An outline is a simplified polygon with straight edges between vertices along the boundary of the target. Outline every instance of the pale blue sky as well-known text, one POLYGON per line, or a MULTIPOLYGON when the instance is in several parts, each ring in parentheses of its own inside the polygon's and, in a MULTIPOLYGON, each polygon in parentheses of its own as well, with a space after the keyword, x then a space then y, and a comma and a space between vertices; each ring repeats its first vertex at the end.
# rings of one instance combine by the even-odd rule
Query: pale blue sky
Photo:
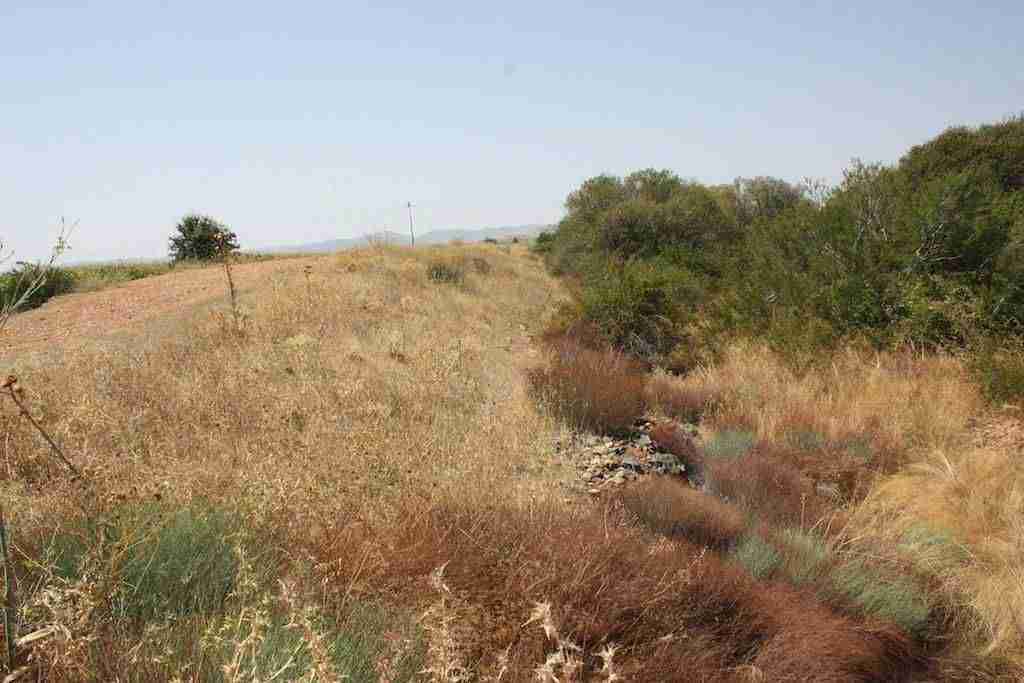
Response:
POLYGON ((333 2, 16 2, 0 0, 0 233, 22 257, 42 257, 60 215, 80 222, 70 259, 162 256, 175 221, 189 210, 209 213, 229 223, 247 248, 356 235, 382 227, 405 228, 404 201, 416 201, 419 230, 557 221, 566 194, 583 179, 602 172, 623 173, 643 167, 666 167, 708 183, 726 182, 739 175, 774 175, 795 181, 807 176, 835 179, 852 156, 887 162, 951 124, 989 122, 1024 110, 1024 3, 771 3, 772 7, 705 7, 678 2, 426 2, 413 4, 333 2))

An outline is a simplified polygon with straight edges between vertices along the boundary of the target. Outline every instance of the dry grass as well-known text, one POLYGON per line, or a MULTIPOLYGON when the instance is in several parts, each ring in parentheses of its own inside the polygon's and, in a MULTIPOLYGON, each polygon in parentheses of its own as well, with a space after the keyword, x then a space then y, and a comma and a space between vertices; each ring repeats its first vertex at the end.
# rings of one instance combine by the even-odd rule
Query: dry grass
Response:
POLYGON ((774 454, 767 447, 759 447, 742 456, 733 458, 723 457, 708 459, 704 474, 707 487, 724 498, 778 525, 804 528, 816 524, 825 512, 825 506, 809 483, 796 468, 774 454))
MULTIPOLYGON (((855 577, 863 562, 880 563, 878 571, 931 585, 936 612, 953 654, 935 656, 936 665, 950 681, 970 679, 964 672, 973 665, 979 680, 1015 680, 1003 666, 1024 666, 1024 550, 1024 526, 1020 512, 1024 499, 1024 464, 1018 456, 1024 441, 1024 431, 1015 417, 988 418, 979 389, 960 360, 948 356, 902 353, 872 354, 851 349, 840 353, 828 363, 797 375, 762 345, 741 342, 727 350, 720 365, 703 369, 677 382, 694 395, 717 395, 717 405, 703 423, 708 483, 718 492, 774 524, 805 529, 815 524, 830 536, 842 565, 818 567, 813 574, 832 574, 832 582, 847 583, 853 600, 900 600, 900 578, 888 585, 892 596, 862 594, 851 582, 865 581, 866 591, 876 579, 855 577), (707 453, 725 436, 740 434, 749 429, 755 445, 735 458, 712 458, 707 453)), ((775 542, 781 565, 794 564, 783 543, 775 542)), ((905 620, 918 619, 908 602, 905 620)))
POLYGON ((629 360, 566 340, 534 350, 529 339, 561 296, 559 288, 520 247, 508 254, 480 247, 409 250, 385 246, 311 260, 312 271, 282 269, 239 297, 247 319, 244 336, 222 328, 216 312, 201 311, 176 334, 136 338, 133 352, 115 355, 88 344, 47 364, 17 366, 27 407, 85 473, 72 482, 9 401, 0 405, 0 501, 9 515, 24 593, 23 631, 51 623, 59 633, 36 657, 46 680, 164 680, 329 680, 346 674, 357 681, 465 680, 799 681, 948 680, 1012 680, 1001 655, 1020 652, 1011 609, 996 603, 1018 577, 1017 464, 998 447, 964 444, 964 432, 981 403, 954 359, 847 354, 826 370, 795 376, 759 346, 737 345, 722 365, 644 392, 645 376, 629 360), (654 440, 692 465, 706 460, 709 484, 728 501, 665 479, 646 481, 616 499, 594 502, 570 496, 557 485, 575 474, 552 458, 561 418, 607 431, 628 430, 649 401, 671 415, 705 406, 703 454, 681 431, 659 426, 654 440), (827 513, 850 518, 842 531, 810 536, 808 529, 827 513), (430 279, 431 263, 462 264, 460 281, 430 279), (905 463, 927 463, 933 453, 945 453, 950 469, 901 469, 905 463), (913 601, 918 586, 933 587, 943 612, 913 601), (948 529, 949 546, 920 531, 920 520, 948 529), (825 499, 815 485, 840 484, 843 497, 825 499), (990 653, 967 649, 994 634, 990 653), (743 562, 772 565, 761 578, 743 562), (845 480, 856 461, 869 475, 845 480))
POLYGON ((850 349, 838 353, 827 363, 798 375, 766 347, 752 343, 738 343, 726 350, 721 364, 699 370, 680 383, 693 394, 718 396, 718 405, 705 422, 709 438, 717 430, 751 429, 757 442, 773 444, 778 455, 787 459, 813 480, 837 485, 850 497, 864 496, 877 475, 894 473, 926 451, 958 449, 971 422, 984 409, 981 397, 963 365, 953 357, 904 353, 876 354, 850 349))
POLYGON ((905 470, 882 483, 856 511, 847 533, 852 543, 863 545, 884 543, 895 544, 923 570, 936 577, 949 599, 959 601, 963 607, 954 615, 956 629, 971 646, 984 653, 1007 655, 1024 665, 1024 465, 1020 457, 1024 434, 1019 421, 1002 419, 993 422, 980 432, 976 443, 957 450, 932 450, 905 470))
POLYGON ((726 550, 736 542, 746 527, 746 519, 739 509, 711 495, 699 492, 681 481, 667 477, 647 478, 628 488, 619 496, 625 508, 634 514, 644 526, 659 534, 682 537, 698 545, 711 547, 720 550, 726 550))
MULTIPOLYGON (((114 356, 87 347, 49 365, 17 367, 28 407, 95 484, 91 492, 67 478, 39 438, 7 401, 0 408, 0 430, 3 434, 2 494, 31 596, 84 590, 102 606, 129 577, 115 561, 117 548, 98 548, 70 572, 53 572, 54 539, 81 527, 83 544, 95 545, 82 509, 106 521, 157 497, 172 508, 198 501, 247 520, 245 532, 228 542, 259 550, 263 597, 279 602, 274 576, 309 577, 304 559, 279 555, 341 516, 366 520, 394 520, 397 501, 453 497, 488 500, 497 494, 513 500, 555 494, 542 475, 556 426, 536 410, 521 379, 524 366, 534 363, 526 334, 542 317, 557 289, 540 266, 519 252, 509 256, 479 254, 494 267, 471 269, 461 287, 439 286, 428 279, 427 264, 449 255, 475 257, 474 248, 457 250, 370 249, 317 259, 308 278, 299 270, 280 273, 240 297, 249 320, 245 337, 225 332, 213 314, 202 313, 172 338, 138 339, 135 352, 114 356)), ((204 616, 193 628, 178 624, 164 639, 143 635, 164 622, 117 625, 105 607, 88 615, 64 614, 77 647, 51 666, 73 680, 140 666, 126 660, 145 660, 152 676, 170 678, 177 668, 221 657, 200 647, 204 616)), ((134 548, 148 527, 129 525, 121 545, 134 548)), ((41 605, 27 619, 57 619, 41 605)), ((349 607, 338 606, 334 619, 342 619, 349 607)))
POLYGON ((717 398, 708 388, 693 386, 681 378, 655 371, 648 379, 645 389, 648 406, 651 411, 682 422, 696 423, 716 404, 717 398))

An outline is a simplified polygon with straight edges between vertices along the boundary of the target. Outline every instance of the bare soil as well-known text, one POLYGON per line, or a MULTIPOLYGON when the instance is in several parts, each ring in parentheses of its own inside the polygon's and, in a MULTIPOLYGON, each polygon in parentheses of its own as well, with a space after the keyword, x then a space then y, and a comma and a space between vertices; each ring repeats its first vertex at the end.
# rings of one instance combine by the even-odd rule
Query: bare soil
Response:
MULTIPOLYGON (((14 315, 0 340, 0 357, 8 359, 63 349, 119 332, 140 330, 146 322, 158 318, 172 317, 197 306, 228 298, 224 271, 220 265, 203 268, 191 268, 134 281, 98 291, 56 297, 39 308, 14 315)), ((324 257, 300 257, 241 264, 232 267, 236 286, 244 290, 276 273, 296 272, 324 257)))

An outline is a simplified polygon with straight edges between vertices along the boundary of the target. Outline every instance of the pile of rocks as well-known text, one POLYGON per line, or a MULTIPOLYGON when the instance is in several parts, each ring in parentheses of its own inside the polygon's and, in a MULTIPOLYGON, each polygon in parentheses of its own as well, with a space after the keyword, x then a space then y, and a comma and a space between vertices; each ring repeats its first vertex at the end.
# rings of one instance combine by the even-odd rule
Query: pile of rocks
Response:
MULTIPOLYGON (((648 421, 637 423, 635 435, 627 438, 612 438, 589 435, 577 435, 567 443, 556 443, 556 448, 573 462, 588 493, 596 495, 606 488, 619 486, 646 474, 655 474, 687 476, 686 468, 675 455, 659 449, 648 434, 654 425, 648 421)), ((682 425, 692 439, 697 436, 697 428, 691 425, 682 425)))

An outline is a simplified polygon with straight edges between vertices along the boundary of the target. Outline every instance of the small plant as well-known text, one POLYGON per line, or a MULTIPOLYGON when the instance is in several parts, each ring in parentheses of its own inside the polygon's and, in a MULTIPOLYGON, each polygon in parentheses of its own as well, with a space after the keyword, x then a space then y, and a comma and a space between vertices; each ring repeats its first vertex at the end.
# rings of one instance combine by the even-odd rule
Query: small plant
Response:
MULTIPOLYGON (((20 263, 16 269, 4 275, 0 275, 0 334, 12 315, 18 311, 38 305, 53 295, 70 289, 70 276, 63 270, 49 286, 51 275, 57 270, 56 263, 69 247, 67 240, 74 226, 68 226, 62 219, 60 232, 55 245, 47 262, 35 265, 20 263)), ((4 253, 6 244, 0 239, 0 266, 12 258, 12 253, 4 253)))
POLYGON ((471 260, 471 264, 475 273, 479 275, 486 275, 490 274, 493 268, 491 264, 488 260, 481 257, 473 257, 471 260))
POLYGON ((974 375, 981 385, 984 395, 992 402, 1021 402, 1024 398, 1024 343, 1007 338, 999 342, 989 341, 981 345, 971 357, 970 364, 974 375))
POLYGON ((733 557, 755 577, 759 579, 768 579, 782 566, 783 558, 776 548, 759 536, 752 534, 743 538, 733 553, 733 557))
POLYGON ((461 284, 465 278, 465 271, 462 266, 453 262, 442 260, 434 260, 428 266, 428 277, 432 282, 455 284, 461 284))
POLYGON ((781 546, 784 550, 784 569, 787 576, 794 582, 798 584, 809 582, 815 580, 827 571, 830 554, 828 549, 823 540, 812 533, 793 528, 782 530, 778 537, 781 546))
POLYGON ((815 523, 823 513, 822 503, 801 475, 799 470, 764 448, 759 448, 743 456, 731 458, 709 458, 706 463, 706 478, 710 489, 715 493, 747 510, 773 522, 802 527, 815 523))

